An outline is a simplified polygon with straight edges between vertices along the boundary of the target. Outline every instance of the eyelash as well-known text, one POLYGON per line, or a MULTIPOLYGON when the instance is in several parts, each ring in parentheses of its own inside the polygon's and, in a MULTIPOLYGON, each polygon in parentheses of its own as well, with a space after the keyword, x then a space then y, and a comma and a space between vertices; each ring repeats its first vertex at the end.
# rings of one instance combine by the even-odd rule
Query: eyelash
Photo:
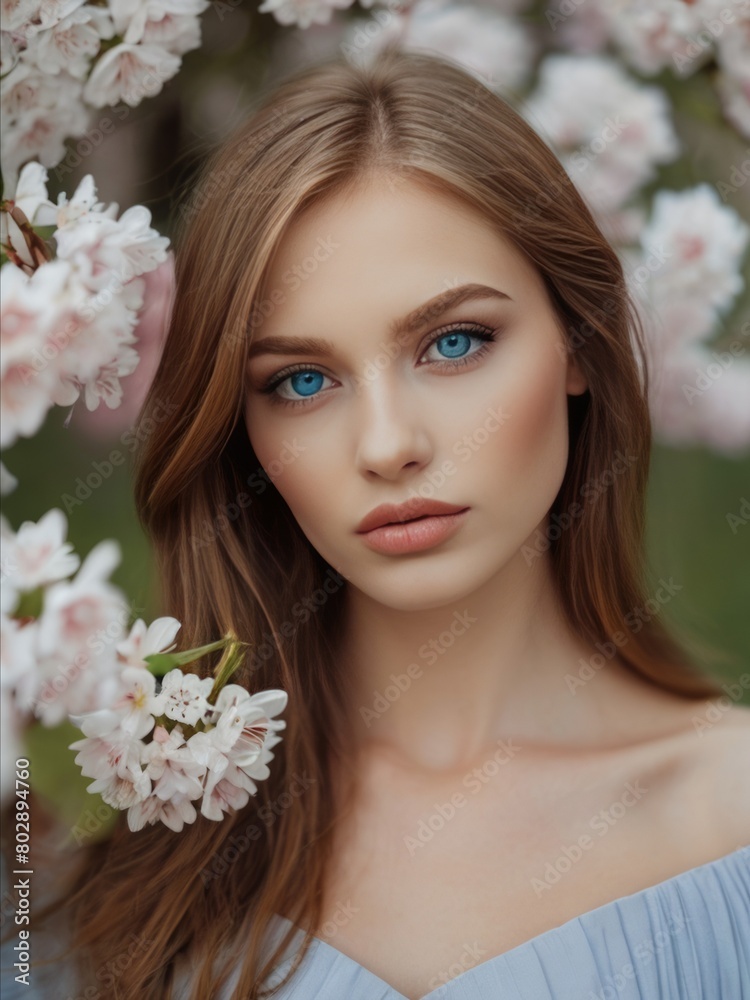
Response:
MULTIPOLYGON (((454 332, 462 332, 479 339, 482 343, 478 350, 461 358, 451 359, 430 363, 454 369, 470 364, 483 357, 490 349, 490 343, 495 342, 499 331, 474 324, 459 322, 436 333, 433 339, 429 341, 422 352, 423 355, 438 341, 454 332)), ((320 398, 323 390, 308 397, 295 400, 287 399, 276 393, 277 387, 293 374, 299 372, 318 371, 313 366, 301 363, 289 367, 274 375, 261 386, 260 392, 269 396, 271 402, 276 405, 295 406, 305 406, 320 398)))

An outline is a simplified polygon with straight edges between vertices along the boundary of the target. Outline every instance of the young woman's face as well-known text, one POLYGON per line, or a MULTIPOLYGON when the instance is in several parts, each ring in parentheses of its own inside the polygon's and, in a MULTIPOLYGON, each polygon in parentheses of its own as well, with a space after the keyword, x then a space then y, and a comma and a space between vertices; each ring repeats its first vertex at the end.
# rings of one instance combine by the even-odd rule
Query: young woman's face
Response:
MULTIPOLYGON (((520 549, 544 520, 564 477, 568 455, 566 394, 586 391, 586 381, 569 356, 542 281, 535 268, 476 212, 457 199, 425 190, 410 181, 394 185, 383 180, 328 199, 299 218, 278 247, 265 291, 263 319, 255 324, 248 368, 245 413, 249 439, 263 469, 283 497, 312 546, 355 587, 384 605, 405 610, 437 607, 465 597, 507 567, 527 567, 520 549), (361 520, 379 504, 421 500, 439 500, 464 510, 454 518, 438 517, 429 522, 437 533, 420 547, 384 551, 377 535, 412 536, 404 527, 373 534, 358 533, 361 520)), ((418 508, 411 506, 405 517, 419 516, 418 508)))

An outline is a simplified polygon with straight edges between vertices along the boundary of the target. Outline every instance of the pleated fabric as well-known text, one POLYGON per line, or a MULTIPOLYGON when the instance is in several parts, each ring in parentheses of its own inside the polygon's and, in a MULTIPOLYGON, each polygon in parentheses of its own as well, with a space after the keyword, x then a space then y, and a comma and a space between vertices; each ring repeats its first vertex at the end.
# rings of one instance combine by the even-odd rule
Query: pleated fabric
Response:
MULTIPOLYGON (((473 966, 427 994, 419 1000, 750 1000, 750 845, 660 883, 598 907, 502 954, 473 966)), ((317 939, 289 984, 278 993, 277 1000, 406 1000, 402 994, 327 943, 317 939)), ((292 964, 288 959, 274 971, 282 972, 292 964)))
MULTIPOLYGON (((549 930, 503 954, 473 965, 418 1000, 750 1000, 750 845, 650 887, 612 901, 549 930)), ((273 1000, 406 1000, 402 993, 328 943, 316 938, 289 982, 277 992, 273 1000)), ((95 983, 75 984, 69 967, 32 970, 30 987, 15 982, 12 966, 15 959, 11 941, 1 947, 2 1000, 75 1000, 94 996, 95 983)), ((176 965, 174 1000, 191 1000, 192 960, 182 958, 176 965)), ((291 967, 304 934, 299 928, 266 985, 278 985, 291 967)), ((291 923, 279 915, 266 945, 271 947, 291 923)), ((229 1000, 240 974, 237 966, 223 991, 221 1000, 229 1000)), ((32 941, 38 958, 42 949, 32 941)))

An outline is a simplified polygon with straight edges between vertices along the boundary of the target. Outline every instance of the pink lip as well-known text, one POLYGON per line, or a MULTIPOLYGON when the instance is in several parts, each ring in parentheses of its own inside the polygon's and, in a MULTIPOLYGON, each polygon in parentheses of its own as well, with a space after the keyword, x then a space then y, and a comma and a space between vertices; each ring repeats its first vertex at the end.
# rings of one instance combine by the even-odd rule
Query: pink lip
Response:
POLYGON ((386 525, 401 525, 414 519, 437 515, 448 515, 458 513, 468 509, 466 505, 451 504, 446 502, 416 497, 399 504, 384 503, 375 508, 364 517, 356 530, 360 533, 365 533, 386 525))
POLYGON ((425 550, 433 547, 446 540, 458 531, 468 512, 468 508, 464 508, 454 513, 428 516, 398 524, 386 524, 363 533, 363 541, 371 549, 386 554, 400 554, 425 550))

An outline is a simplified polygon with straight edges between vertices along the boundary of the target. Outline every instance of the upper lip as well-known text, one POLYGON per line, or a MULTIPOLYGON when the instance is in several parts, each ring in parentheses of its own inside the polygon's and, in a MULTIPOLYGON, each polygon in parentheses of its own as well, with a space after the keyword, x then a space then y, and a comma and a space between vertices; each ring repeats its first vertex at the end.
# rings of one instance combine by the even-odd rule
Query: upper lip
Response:
POLYGON ((439 501, 420 498, 414 498, 399 504, 384 503, 378 506, 368 513, 362 520, 357 529, 357 533, 364 533, 390 523, 402 523, 417 518, 430 515, 445 515, 459 512, 467 509, 467 505, 457 505, 439 501))

